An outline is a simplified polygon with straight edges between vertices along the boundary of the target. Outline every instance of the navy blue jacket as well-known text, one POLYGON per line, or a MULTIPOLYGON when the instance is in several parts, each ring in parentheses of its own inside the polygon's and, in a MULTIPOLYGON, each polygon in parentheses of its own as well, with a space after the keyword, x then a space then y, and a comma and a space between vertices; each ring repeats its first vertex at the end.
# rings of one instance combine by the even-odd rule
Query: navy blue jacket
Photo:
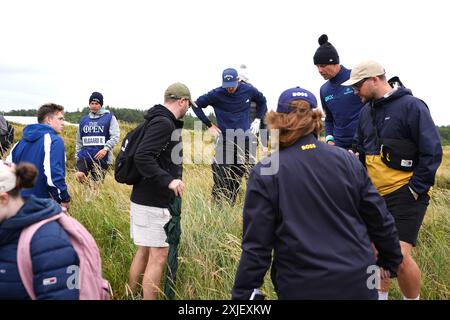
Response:
POLYGON ((420 194, 428 192, 430 187, 434 185, 435 174, 442 160, 442 148, 438 131, 432 119, 428 108, 424 102, 413 96, 409 89, 400 87, 388 97, 373 101, 373 109, 371 103, 367 103, 362 110, 357 131, 355 138, 358 150, 365 154, 366 165, 370 176, 382 195, 389 193, 408 183, 413 190, 420 194), (395 139, 407 139, 413 142, 418 147, 419 161, 412 174, 388 168, 378 157, 372 157, 380 154, 380 141, 377 140, 373 123, 374 116, 380 139, 386 138, 395 139))
POLYGON ((341 65, 341 71, 334 77, 321 86, 320 93, 321 104, 326 115, 325 126, 326 135, 332 135, 337 146, 345 148, 350 148, 352 144, 352 140, 354 136, 358 124, 359 114, 363 106, 363 104, 358 96, 355 95, 351 87, 347 87, 341 86, 342 83, 349 79, 351 70, 347 69, 341 65))
POLYGON ((355 156, 343 149, 330 146, 320 142, 311 134, 298 140, 295 144, 272 155, 269 163, 256 165, 249 178, 243 214, 243 231, 242 254, 232 293, 234 299, 249 299, 253 289, 261 287, 267 269, 272 266, 272 280, 279 299, 377 299, 377 289, 369 289, 367 283, 372 274, 368 271, 368 267, 376 264, 394 272, 402 260, 398 237, 393 217, 388 211, 384 201, 371 183, 364 168, 355 156), (379 252, 377 261, 370 242, 373 241, 379 252), (272 249, 274 253, 272 265, 272 249))
MULTIPOLYGON (((57 222, 49 222, 37 230, 31 241, 31 254, 34 277, 34 289, 38 299, 79 299, 79 289, 68 289, 67 280, 73 274, 67 273, 67 267, 79 265, 79 260, 67 234, 57 222), (56 277, 56 283, 43 285, 44 279, 56 277)), ((17 246, 22 229, 32 224, 55 215, 61 212, 61 207, 51 199, 41 199, 31 196, 26 201, 24 205, 16 215, 0 223, 0 299, 26 300, 30 299, 21 281, 17 265, 17 246)))
POLYGON ((65 180, 65 160, 66 162, 64 142, 60 136, 47 124, 34 124, 26 126, 23 132, 23 137, 13 148, 7 160, 17 164, 21 162, 29 162, 35 165, 39 173, 37 180, 34 187, 29 189, 24 189, 21 194, 24 196, 34 195, 41 198, 52 198, 58 202, 69 202, 70 198, 65 180))
POLYGON ((219 87, 198 98, 196 102, 199 108, 193 108, 193 111, 202 122, 210 128, 212 122, 207 118, 202 109, 212 105, 217 121, 217 125, 224 135, 227 129, 241 129, 246 132, 250 127, 250 120, 251 102, 254 101, 257 106, 256 117, 263 120, 267 110, 266 99, 263 94, 251 85, 240 82, 235 93, 229 93, 226 89, 219 87))

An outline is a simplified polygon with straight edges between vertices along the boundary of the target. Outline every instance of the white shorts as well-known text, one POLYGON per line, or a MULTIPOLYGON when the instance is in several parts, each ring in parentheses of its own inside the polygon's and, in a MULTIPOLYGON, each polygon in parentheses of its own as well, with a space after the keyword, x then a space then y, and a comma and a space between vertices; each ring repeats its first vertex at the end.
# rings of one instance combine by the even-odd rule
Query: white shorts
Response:
POLYGON ((141 205, 131 202, 130 215, 130 235, 136 245, 148 247, 167 247, 170 245, 166 242, 167 236, 163 226, 171 219, 170 211, 166 208, 163 208, 141 205))

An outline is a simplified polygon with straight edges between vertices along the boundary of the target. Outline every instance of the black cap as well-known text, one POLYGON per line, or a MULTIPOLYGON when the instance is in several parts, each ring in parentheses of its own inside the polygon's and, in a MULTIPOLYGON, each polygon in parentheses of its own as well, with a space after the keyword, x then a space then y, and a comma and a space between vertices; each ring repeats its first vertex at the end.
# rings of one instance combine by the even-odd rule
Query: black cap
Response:
POLYGON ((89 104, 93 101, 94 101, 98 102, 102 107, 103 105, 103 95, 101 93, 97 92, 93 92, 90 97, 89 100, 89 104))
POLYGON ((314 62, 315 65, 320 64, 326 64, 324 65, 333 64, 339 64, 339 56, 335 48, 332 44, 328 42, 328 37, 325 33, 319 37, 318 41, 320 46, 316 51, 313 58, 314 62))

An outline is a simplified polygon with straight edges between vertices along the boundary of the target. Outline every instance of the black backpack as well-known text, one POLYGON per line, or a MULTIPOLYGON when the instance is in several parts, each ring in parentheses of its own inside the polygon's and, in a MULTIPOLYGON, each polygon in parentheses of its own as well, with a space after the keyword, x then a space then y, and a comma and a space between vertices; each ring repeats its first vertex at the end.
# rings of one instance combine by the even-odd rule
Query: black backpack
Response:
POLYGON ((145 122, 141 124, 137 127, 129 132, 127 134, 123 140, 119 153, 116 159, 115 164, 114 175, 117 182, 126 184, 133 185, 139 182, 141 176, 136 167, 134 163, 134 156, 138 147, 144 135, 148 123, 147 119, 145 122))
POLYGON ((14 135, 14 127, 7 121, 5 119, 1 114, 0 116, 0 155, 1 157, 2 153, 7 151, 12 144, 13 143, 14 135))

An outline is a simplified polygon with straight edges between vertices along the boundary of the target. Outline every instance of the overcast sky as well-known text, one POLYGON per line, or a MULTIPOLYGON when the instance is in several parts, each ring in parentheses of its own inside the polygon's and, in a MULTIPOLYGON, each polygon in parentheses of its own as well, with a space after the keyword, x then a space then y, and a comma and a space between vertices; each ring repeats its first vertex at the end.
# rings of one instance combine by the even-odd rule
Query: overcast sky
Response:
POLYGON ((444 1, 343 0, 339 1, 262 0, 256 1, 235 0, 219 1, 214 0, 114 1, 100 1, 2 0, 0 8, 0 26, 2 43, 0 53, 0 110, 36 108, 47 101, 61 104, 71 111, 87 106, 91 91, 102 91, 107 106, 147 109, 157 103, 162 103, 164 90, 171 83, 180 81, 188 85, 194 98, 220 85, 222 69, 246 64, 251 83, 266 95, 269 108, 274 108, 281 91, 299 84, 319 96, 319 89, 324 81, 318 73, 312 59, 318 44, 317 39, 323 33, 328 34, 329 41, 336 47, 343 65, 350 68, 363 60, 371 59, 379 61, 386 69, 388 77, 398 75, 406 86, 417 96, 426 101, 437 125, 450 125, 447 78, 450 73, 448 35, 450 28, 449 16, 444 1))

